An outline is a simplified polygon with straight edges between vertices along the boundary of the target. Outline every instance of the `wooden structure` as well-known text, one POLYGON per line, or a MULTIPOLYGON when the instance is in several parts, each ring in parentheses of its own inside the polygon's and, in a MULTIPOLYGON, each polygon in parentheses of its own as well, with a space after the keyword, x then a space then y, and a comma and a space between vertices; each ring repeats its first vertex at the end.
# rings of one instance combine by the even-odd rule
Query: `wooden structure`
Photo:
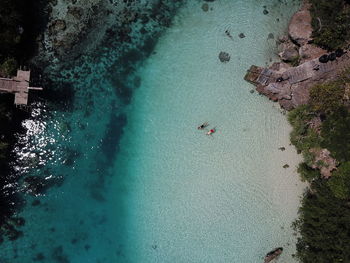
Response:
POLYGON ((42 90, 42 88, 40 87, 30 87, 29 83, 30 79, 30 71, 28 71, 18 70, 17 72, 17 76, 16 76, 12 78, 0 78, 0 93, 13 93, 15 96, 14 104, 17 105, 27 105, 28 101, 28 96, 29 90, 42 90))

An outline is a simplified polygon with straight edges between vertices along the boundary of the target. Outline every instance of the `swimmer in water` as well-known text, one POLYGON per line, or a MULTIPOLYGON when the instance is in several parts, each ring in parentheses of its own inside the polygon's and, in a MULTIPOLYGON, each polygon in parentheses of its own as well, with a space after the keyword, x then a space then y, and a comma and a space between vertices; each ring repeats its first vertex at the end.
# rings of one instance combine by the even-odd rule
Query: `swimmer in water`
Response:
POLYGON ((207 132, 206 136, 207 135, 213 135, 211 134, 215 133, 216 129, 215 131, 215 128, 211 129, 207 132))
POLYGON ((196 128, 199 130, 202 130, 208 126, 209 125, 208 122, 205 122, 196 128))

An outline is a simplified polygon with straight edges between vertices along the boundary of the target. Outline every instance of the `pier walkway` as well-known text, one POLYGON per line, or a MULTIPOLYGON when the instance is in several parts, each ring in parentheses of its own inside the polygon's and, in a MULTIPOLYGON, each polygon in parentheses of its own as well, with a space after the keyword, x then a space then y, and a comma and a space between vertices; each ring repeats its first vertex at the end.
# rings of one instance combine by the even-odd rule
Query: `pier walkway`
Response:
POLYGON ((17 76, 16 76, 12 78, 0 78, 0 93, 13 93, 15 96, 14 104, 17 105, 27 105, 28 101, 28 98, 29 90, 42 90, 42 88, 40 87, 30 87, 29 80, 30 82, 30 71, 28 71, 18 70, 17 72, 17 76))

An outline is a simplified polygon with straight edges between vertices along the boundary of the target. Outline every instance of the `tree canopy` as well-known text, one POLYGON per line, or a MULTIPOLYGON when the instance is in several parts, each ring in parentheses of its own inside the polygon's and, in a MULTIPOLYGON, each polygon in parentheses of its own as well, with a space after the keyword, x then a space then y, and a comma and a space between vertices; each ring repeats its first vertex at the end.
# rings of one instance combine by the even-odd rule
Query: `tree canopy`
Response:
POLYGON ((310 0, 312 6, 310 10, 312 18, 313 34, 314 43, 324 48, 329 50, 333 50, 344 46, 349 38, 350 34, 348 29, 350 25, 350 17, 349 4, 342 0, 335 0, 331 1, 327 0, 310 0))

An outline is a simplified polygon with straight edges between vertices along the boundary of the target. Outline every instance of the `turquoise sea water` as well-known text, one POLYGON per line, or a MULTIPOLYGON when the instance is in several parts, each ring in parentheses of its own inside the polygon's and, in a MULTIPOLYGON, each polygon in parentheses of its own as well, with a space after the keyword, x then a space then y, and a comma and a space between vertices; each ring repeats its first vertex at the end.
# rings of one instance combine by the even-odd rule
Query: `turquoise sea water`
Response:
POLYGON ((263 65, 275 59, 275 42, 278 35, 282 34, 292 13, 298 8, 299 2, 288 1, 222 0, 209 3, 210 10, 204 13, 201 1, 188 1, 173 18, 173 25, 162 34, 152 54, 129 75, 124 77, 135 90, 122 89, 113 73, 124 66, 115 62, 120 54, 106 47, 104 52, 90 55, 74 68, 65 70, 55 82, 63 82, 75 91, 71 106, 67 109, 59 109, 49 114, 45 112, 45 106, 40 106, 24 124, 28 129, 27 137, 22 138, 28 149, 19 149, 24 159, 29 157, 33 166, 38 165, 40 169, 29 169, 29 173, 39 175, 56 185, 43 195, 36 197, 27 196, 27 204, 21 214, 26 220, 23 237, 14 242, 4 244, 0 253, 3 262, 226 262, 249 263, 262 262, 265 254, 275 247, 283 246, 285 250, 279 262, 292 263, 295 238, 290 226, 295 217, 302 188, 294 168, 299 159, 288 140, 289 126, 277 106, 260 96, 249 92, 253 87, 242 79, 251 64, 263 65), (218 131, 212 136, 206 136, 204 131, 199 131, 195 128, 205 120, 218 131), (221 63, 218 58, 220 51, 228 52, 232 58, 226 63, 221 63), (281 168, 286 162, 291 166, 287 169, 281 168), (264 5, 269 13, 263 15, 264 5), (244 32, 245 38, 237 37, 244 32), (230 31, 231 38, 224 33, 230 31), (277 150, 283 146, 285 151, 277 150))

